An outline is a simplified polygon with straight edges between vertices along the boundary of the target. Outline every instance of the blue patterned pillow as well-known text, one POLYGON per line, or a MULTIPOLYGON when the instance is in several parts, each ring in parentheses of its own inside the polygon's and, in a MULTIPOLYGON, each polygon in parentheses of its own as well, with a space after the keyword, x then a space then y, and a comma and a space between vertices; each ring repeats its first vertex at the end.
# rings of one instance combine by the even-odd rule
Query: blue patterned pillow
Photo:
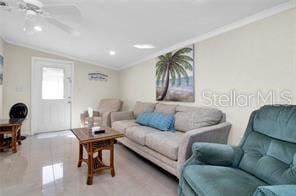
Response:
POLYGON ((144 112, 139 115, 138 116, 136 120, 136 124, 137 123, 141 125, 149 126, 149 123, 152 117, 153 113, 154 112, 144 112))
POLYGON ((157 113, 153 113, 151 118, 148 124, 148 126, 164 131, 175 131, 174 126, 175 118, 173 114, 167 114, 157 113))

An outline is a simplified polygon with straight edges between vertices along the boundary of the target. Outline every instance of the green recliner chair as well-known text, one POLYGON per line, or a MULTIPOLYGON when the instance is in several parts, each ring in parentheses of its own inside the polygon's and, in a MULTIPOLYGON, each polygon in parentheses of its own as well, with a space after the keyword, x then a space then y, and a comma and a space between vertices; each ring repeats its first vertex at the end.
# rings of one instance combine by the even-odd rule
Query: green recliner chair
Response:
POLYGON ((296 196, 296 106, 287 106, 279 105, 277 106, 264 106, 252 113, 247 128, 240 144, 236 146, 208 143, 194 143, 192 147, 193 151, 193 155, 185 163, 181 172, 179 184, 179 196, 253 196, 296 196))

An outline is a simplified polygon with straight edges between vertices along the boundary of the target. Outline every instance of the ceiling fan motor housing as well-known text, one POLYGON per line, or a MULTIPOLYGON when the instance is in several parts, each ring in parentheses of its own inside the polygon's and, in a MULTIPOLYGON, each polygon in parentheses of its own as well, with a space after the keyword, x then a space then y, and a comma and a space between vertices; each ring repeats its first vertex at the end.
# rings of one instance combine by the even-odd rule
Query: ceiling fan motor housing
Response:
POLYGON ((26 10, 27 12, 27 14, 32 15, 42 14, 43 13, 42 9, 43 5, 40 1, 36 0, 23 0, 23 3, 25 4, 19 4, 20 8, 26 10))
POLYGON ((6 2, 2 1, 0 1, 0 6, 5 7, 7 6, 6 2))

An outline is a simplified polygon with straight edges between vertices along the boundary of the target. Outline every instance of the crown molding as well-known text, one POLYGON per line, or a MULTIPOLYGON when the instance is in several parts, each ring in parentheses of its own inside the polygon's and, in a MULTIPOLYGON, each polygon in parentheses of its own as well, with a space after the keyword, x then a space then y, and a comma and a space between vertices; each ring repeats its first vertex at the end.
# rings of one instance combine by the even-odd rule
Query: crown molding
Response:
POLYGON ((202 35, 193 38, 180 43, 176 44, 172 46, 161 50, 155 53, 144 58, 129 64, 124 65, 119 67, 119 70, 122 70, 131 67, 139 65, 139 64, 157 57, 168 52, 187 46, 191 44, 194 44, 208 39, 225 33, 239 28, 255 22, 272 16, 291 9, 296 7, 296 0, 290 0, 290 1, 271 8, 270 9, 266 9, 254 15, 250 16, 228 25, 221 27, 202 35))
POLYGON ((3 34, 1 35, 0 33, 0 35, 4 41, 8 43, 13 45, 22 47, 30 49, 39 51, 45 53, 58 56, 64 58, 69 59, 67 60, 78 61, 84 63, 85 63, 108 69, 109 69, 117 71, 120 69, 118 68, 113 66, 107 65, 102 64, 98 62, 85 59, 66 54, 60 52, 56 52, 38 47, 26 44, 20 43, 7 39, 7 37, 3 34))

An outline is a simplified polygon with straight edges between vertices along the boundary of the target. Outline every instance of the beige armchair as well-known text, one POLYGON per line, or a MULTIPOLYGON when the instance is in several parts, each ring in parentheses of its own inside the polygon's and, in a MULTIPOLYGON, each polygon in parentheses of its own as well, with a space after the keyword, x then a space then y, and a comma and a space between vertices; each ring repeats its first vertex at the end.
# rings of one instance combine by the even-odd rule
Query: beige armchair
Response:
POLYGON ((80 116, 81 120, 81 127, 85 127, 102 126, 106 126, 110 127, 111 125, 111 118, 110 116, 111 112, 117 112, 121 110, 122 108, 123 103, 121 100, 117 99, 102 99, 99 104, 98 111, 93 111, 93 117, 89 117, 88 111, 84 111, 80 116))

